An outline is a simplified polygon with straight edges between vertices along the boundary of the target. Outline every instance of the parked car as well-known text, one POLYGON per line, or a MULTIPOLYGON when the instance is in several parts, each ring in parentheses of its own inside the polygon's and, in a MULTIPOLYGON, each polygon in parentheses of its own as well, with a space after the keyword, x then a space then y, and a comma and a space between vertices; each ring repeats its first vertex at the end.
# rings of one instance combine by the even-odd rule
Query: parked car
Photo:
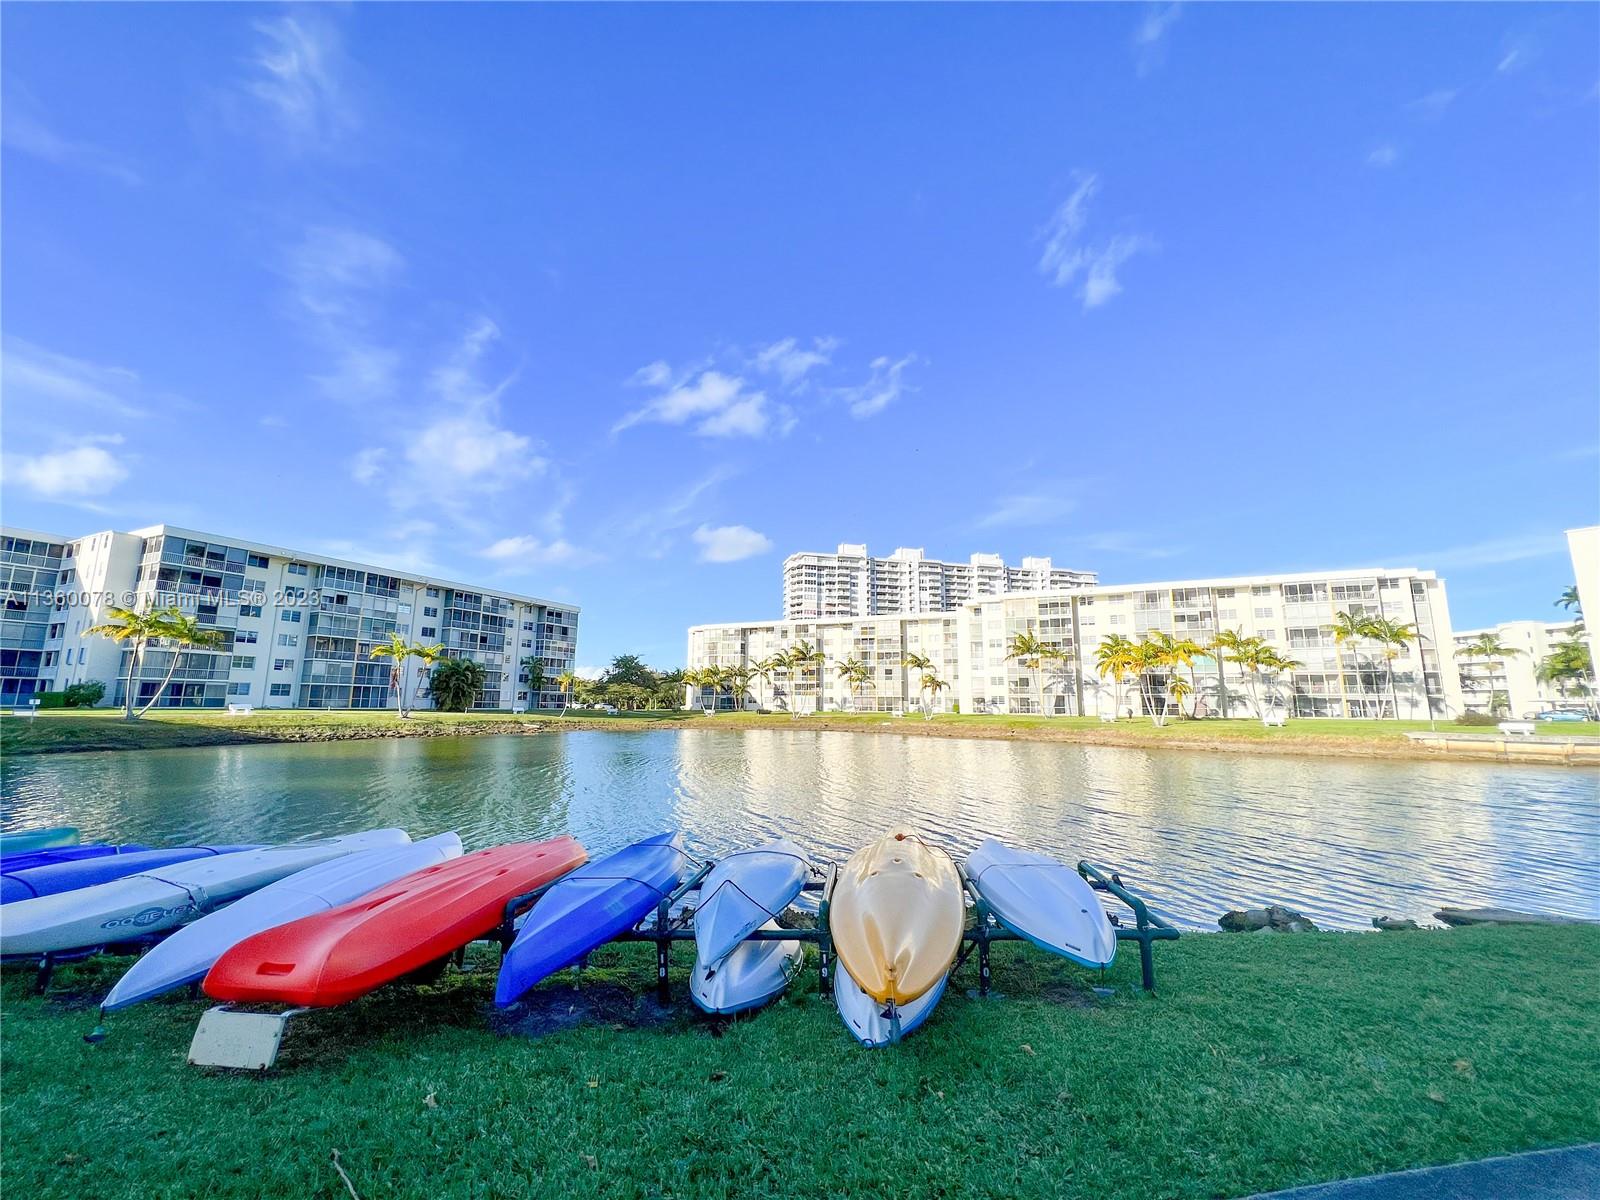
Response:
POLYGON ((1524 719, 1552 722, 1582 722, 1589 719, 1586 713, 1577 710, 1561 709, 1549 709, 1527 714, 1524 719))
POLYGON ((619 711, 617 707, 608 703, 602 703, 595 706, 597 710, 609 716, 614 716, 618 715, 619 711))

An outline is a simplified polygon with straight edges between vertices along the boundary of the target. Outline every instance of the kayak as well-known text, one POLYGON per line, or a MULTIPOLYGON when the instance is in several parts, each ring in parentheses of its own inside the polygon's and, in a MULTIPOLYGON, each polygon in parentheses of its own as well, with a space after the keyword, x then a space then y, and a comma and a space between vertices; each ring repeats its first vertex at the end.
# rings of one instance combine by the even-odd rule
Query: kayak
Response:
POLYGON ((4 906, 0 930, 0 956, 35 955, 105 946, 164 932, 299 870, 364 849, 410 842, 403 829, 383 829, 352 835, 237 852, 175 864, 69 892, 23 900, 4 906))
POLYGON ((757 848, 733 853, 718 861, 702 882, 694 915, 694 929, 698 960, 709 965, 724 959, 753 931, 776 918, 800 892, 809 873, 809 862, 800 847, 791 841, 778 840, 757 848))
POLYGON ((0 856, 23 852, 73 846, 79 844, 79 830, 75 827, 51 827, 23 830, 0 834, 0 856))
POLYGON ((0 904, 81 889, 145 871, 196 859, 262 848, 258 845, 230 845, 217 847, 199 846, 152 849, 49 864, 0 874, 0 904))
POLYGON ((687 858, 680 833, 671 832, 645 839, 571 873, 549 889, 534 907, 502 961, 494 1001, 500 1007, 509 1006, 542 979, 574 963, 596 947, 636 926, 679 883, 687 858))
POLYGON ((829 925, 838 958, 864 992, 880 1003, 910 1004, 940 983, 951 968, 964 935, 965 905, 959 874, 947 852, 927 845, 916 833, 900 828, 854 853, 839 870, 830 900, 829 925))
POLYGON ((416 843, 365 850, 300 871, 263 888, 174 932, 136 961, 111 990, 100 1007, 111 1012, 203 978, 221 955, 247 937, 356 899, 411 873, 461 856, 460 839, 453 831, 416 843))
MULTIPOLYGON (((697 1006, 708 1013, 731 1014, 760 1006, 784 992, 802 966, 804 953, 799 940, 763 940, 741 941, 730 953, 713 963, 697 958, 690 984, 691 997, 697 1006)), ((769 920, 762 928, 775 930, 781 927, 769 920)))
POLYGON ((834 972, 833 989, 836 1005, 843 1021, 859 1042, 871 1047, 881 1047, 896 1040, 895 1021, 898 1017, 898 1036, 904 1036, 920 1026, 928 1017, 944 993, 948 976, 941 976, 932 988, 916 1000, 891 1010, 866 994, 845 968, 834 972))
POLYGON ((586 861, 586 850, 574 839, 566 836, 540 842, 515 843, 482 850, 407 874, 352 901, 247 937, 223 953, 204 978, 203 989, 213 999, 237 1002, 278 1002, 307 1007, 328 1007, 354 1000, 381 986, 437 962, 491 931, 501 922, 507 902, 560 877, 586 861))
POLYGON ((113 855, 140 852, 153 848, 142 844, 115 845, 104 843, 94 843, 82 845, 0 855, 0 876, 37 867, 113 855))
POLYGON ((1077 872, 1060 862, 1040 854, 1014 849, 990 838, 979 845, 965 861, 968 877, 1001 924, 1040 948, 1088 967, 1102 967, 1111 963, 1116 953, 1116 933, 1092 888, 1077 872))

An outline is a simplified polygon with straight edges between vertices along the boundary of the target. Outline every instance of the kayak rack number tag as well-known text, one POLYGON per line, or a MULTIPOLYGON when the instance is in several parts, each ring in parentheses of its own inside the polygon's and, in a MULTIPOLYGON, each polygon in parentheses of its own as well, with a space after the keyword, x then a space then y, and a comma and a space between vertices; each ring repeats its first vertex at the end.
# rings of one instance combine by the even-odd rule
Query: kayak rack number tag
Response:
POLYGON ((237 1012, 224 1005, 208 1009, 201 1017, 188 1053, 188 1060, 191 1065, 239 1070, 263 1071, 274 1065, 289 1019, 307 1010, 298 1008, 275 1014, 237 1012))

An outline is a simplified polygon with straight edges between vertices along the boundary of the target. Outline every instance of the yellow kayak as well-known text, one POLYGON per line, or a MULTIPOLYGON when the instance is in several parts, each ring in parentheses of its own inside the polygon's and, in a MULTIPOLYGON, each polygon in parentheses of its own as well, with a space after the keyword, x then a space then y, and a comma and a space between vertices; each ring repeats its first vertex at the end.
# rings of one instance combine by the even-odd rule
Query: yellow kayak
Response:
POLYGON ((853 854, 839 870, 830 901, 829 925, 838 959, 864 993, 881 1003, 909 1004, 934 988, 948 973, 960 947, 965 924, 965 908, 958 871, 948 853, 929 846, 913 831, 899 828, 853 854))

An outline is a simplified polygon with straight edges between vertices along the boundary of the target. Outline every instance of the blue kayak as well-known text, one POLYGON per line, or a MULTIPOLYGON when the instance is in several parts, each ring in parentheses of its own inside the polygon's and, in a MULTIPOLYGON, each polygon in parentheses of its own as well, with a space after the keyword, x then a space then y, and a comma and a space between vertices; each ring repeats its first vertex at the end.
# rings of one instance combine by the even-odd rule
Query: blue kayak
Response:
POLYGON ((149 850, 150 846, 139 844, 116 845, 104 843, 93 843, 84 845, 4 854, 0 854, 0 874, 7 874, 36 867, 105 856, 149 850))
POLYGON ((573 964, 595 948, 636 926, 679 884, 687 861, 680 832, 658 834, 575 870, 558 881, 538 900, 501 963, 494 1002, 501 1007, 512 1005, 530 988, 556 971, 573 964))
POLYGON ((228 845, 224 846, 195 846, 145 850, 50 864, 0 874, 0 904, 57 894, 105 883, 177 863, 228 853, 259 848, 253 845, 228 845))

